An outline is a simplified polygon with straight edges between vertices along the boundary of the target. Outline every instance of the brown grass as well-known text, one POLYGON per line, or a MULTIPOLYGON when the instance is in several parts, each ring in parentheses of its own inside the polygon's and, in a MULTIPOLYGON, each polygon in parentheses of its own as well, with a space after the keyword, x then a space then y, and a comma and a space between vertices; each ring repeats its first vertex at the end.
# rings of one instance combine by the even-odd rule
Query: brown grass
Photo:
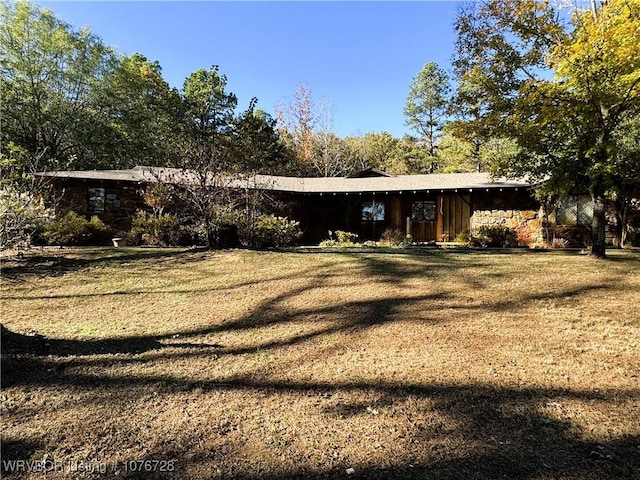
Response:
MULTIPOLYGON (((274 252, 119 249, 46 250, 23 259, 3 261, 2 322, 12 333, 5 336, 2 353, 2 459, 41 459, 46 454, 60 466, 119 464, 104 474, 49 472, 45 478, 346 478, 348 467, 356 471, 350 478, 462 478, 593 479, 640 478, 640 255, 613 251, 607 261, 569 253, 524 253, 459 252, 442 250, 325 252, 319 251, 274 252), (175 472, 137 473, 124 470, 124 460, 175 460, 175 472)), ((5 473, 6 478, 44 478, 43 474, 5 473)))

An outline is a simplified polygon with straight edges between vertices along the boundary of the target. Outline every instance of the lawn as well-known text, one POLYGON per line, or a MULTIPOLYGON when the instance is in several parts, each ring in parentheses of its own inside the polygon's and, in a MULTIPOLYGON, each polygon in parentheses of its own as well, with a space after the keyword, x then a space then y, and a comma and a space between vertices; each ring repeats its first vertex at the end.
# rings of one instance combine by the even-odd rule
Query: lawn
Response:
POLYGON ((36 251, 22 258, 2 260, 2 323, 8 330, 2 346, 2 478, 91 478, 278 479, 282 478, 577 479, 640 478, 640 254, 613 250, 606 261, 568 252, 499 252, 431 250, 343 251, 304 250, 285 252, 168 250, 103 248, 36 251), (6 460, 43 460, 54 471, 25 473, 6 460))

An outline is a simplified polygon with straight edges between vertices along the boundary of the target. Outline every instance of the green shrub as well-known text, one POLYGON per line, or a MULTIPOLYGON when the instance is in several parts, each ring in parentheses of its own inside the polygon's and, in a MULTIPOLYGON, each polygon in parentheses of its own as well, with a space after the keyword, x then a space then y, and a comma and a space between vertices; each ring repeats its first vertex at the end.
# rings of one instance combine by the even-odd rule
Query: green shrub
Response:
MULTIPOLYGON (((321 247, 361 247, 364 245, 358 241, 358 235, 354 233, 338 230, 335 233, 335 239, 333 238, 326 240, 321 241, 319 245, 321 247)), ((332 238, 334 233, 329 232, 332 238)))
POLYGON ((272 247, 280 247, 294 244, 302 236, 302 232, 299 227, 299 222, 291 220, 285 217, 279 217, 272 215, 262 215, 255 220, 254 229, 253 242, 255 247, 261 248, 272 247))
POLYGON ((344 231, 338 230, 335 232, 337 239, 337 243, 346 245, 353 244, 351 245, 358 243, 359 238, 357 234, 344 231))
POLYGON ((111 231, 109 227, 100 220, 97 216, 93 216, 90 220, 87 220, 71 210, 63 216, 48 223, 44 229, 42 235, 49 244, 62 245, 104 245, 110 243, 111 231))
POLYGON ((128 236, 129 243, 134 244, 142 244, 158 246, 172 246, 181 244, 181 229, 178 221, 176 217, 169 214, 165 214, 158 216, 142 211, 137 211, 132 221, 132 226, 128 236))
POLYGON ((321 247, 336 247, 340 246, 339 242, 336 240, 324 240, 319 243, 320 248, 321 247))
POLYGON ((514 247, 518 245, 518 239, 515 231, 507 227, 501 226, 481 226, 475 230, 470 240, 470 244, 473 246, 485 247, 514 247))
POLYGON ((470 236, 468 232, 464 231, 463 232, 459 232, 456 236, 454 241, 457 243, 469 244, 470 240, 470 236))

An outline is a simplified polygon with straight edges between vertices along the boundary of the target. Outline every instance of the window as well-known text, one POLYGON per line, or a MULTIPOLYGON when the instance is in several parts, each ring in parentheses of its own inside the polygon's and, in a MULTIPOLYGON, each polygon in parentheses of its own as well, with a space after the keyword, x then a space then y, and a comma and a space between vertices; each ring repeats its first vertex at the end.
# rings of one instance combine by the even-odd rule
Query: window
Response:
POLYGON ((88 209, 89 213, 99 213, 104 212, 105 208, 105 188, 89 188, 88 191, 89 195, 88 204, 88 209))
POLYGON ((119 192, 116 190, 105 190, 105 188, 88 188, 88 194, 89 198, 88 203, 88 209, 89 213, 93 213, 114 212, 120 210, 121 204, 119 192))
POLYGON ((105 210, 108 212, 114 212, 120 210, 120 206, 121 204, 120 200, 120 196, 118 192, 114 190, 107 190, 106 194, 105 205, 105 210))
POLYGON ((413 202, 412 206, 411 217, 412 221, 426 221, 431 222, 435 221, 436 217, 436 209, 435 202, 431 201, 421 201, 417 202, 413 202))
POLYGON ((377 202, 373 201, 371 202, 363 202, 362 207, 362 217, 361 217, 363 221, 385 221, 385 204, 382 202, 377 202))
POLYGON ((556 223, 559 225, 590 225, 593 218, 593 204, 591 198, 587 196, 570 195, 559 201, 556 213, 556 223))

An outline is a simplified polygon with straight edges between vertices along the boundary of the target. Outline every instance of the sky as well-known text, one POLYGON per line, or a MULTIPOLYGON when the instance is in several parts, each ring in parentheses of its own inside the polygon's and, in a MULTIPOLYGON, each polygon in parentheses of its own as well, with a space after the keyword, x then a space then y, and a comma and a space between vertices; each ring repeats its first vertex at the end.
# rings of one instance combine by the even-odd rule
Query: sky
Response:
POLYGON ((331 105, 332 130, 341 137, 385 131, 397 137, 412 131, 404 123, 403 110, 411 81, 427 62, 433 61, 450 71, 455 39, 453 27, 458 5, 455 1, 322 2, 290 1, 273 2, 223 1, 107 1, 36 1, 76 28, 86 27, 121 54, 140 53, 161 64, 163 77, 172 87, 181 88, 186 77, 196 70, 218 65, 221 73, 227 76, 227 91, 237 94, 239 111, 246 109, 252 97, 258 97, 258 107, 275 116, 277 105, 290 100, 300 83, 306 84, 316 105, 331 105))

